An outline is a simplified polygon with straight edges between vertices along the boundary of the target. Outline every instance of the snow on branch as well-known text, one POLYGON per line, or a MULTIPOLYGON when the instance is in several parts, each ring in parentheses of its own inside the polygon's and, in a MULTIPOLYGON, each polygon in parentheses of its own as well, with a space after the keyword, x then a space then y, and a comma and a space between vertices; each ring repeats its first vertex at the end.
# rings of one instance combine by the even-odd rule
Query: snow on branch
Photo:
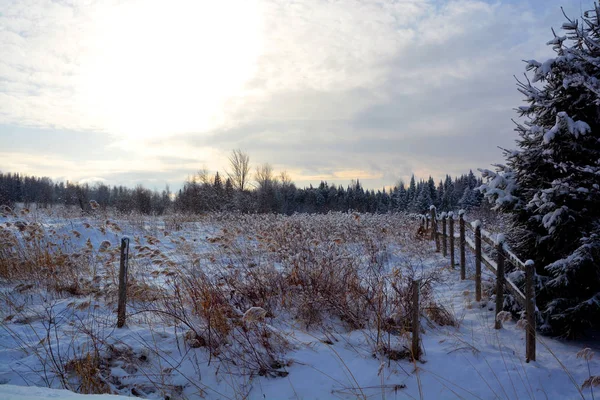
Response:
POLYGON ((512 169, 504 165, 496 165, 497 170, 493 171, 486 169, 479 169, 486 182, 479 187, 478 189, 490 203, 494 205, 493 209, 505 208, 517 205, 519 203, 519 199, 513 194, 517 188, 515 173, 512 169))
POLYGON ((549 144, 556 136, 558 133, 567 131, 576 138, 580 136, 590 132, 591 130, 590 126, 586 122, 580 121, 575 121, 569 117, 565 111, 557 113, 555 125, 543 135, 543 140, 545 144, 549 144))

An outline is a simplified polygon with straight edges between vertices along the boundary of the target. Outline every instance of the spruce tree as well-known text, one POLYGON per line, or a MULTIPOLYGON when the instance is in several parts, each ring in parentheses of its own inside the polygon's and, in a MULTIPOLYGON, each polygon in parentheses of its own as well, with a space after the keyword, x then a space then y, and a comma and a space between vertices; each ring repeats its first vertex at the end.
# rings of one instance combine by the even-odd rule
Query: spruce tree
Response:
POLYGON ((417 194, 418 194, 417 190, 416 185, 414 174, 412 174, 410 182, 409 187, 407 190, 407 208, 410 208, 416 198, 417 194))
POLYGON ((407 210, 408 202, 408 193, 405 187, 403 182, 400 182, 400 185, 398 191, 398 206, 397 210, 400 211, 405 211, 407 210))
POLYGON ((427 213, 432 203, 430 188, 428 184, 422 184, 419 193, 413 206, 413 210, 412 211, 416 213, 423 214, 427 213))
POLYGON ((474 189, 468 188, 470 187, 465 187, 463 194, 458 204, 461 209, 468 210, 478 206, 480 202, 478 198, 478 192, 474 189))
POLYGON ((430 176, 427 182, 429 189, 430 198, 432 202, 429 206, 438 204, 437 197, 437 193, 436 189, 435 182, 431 176, 430 176))
POLYGON ((542 63, 532 60, 527 61, 526 69, 534 75, 518 83, 518 89, 525 97, 527 105, 518 108, 518 114, 524 121, 517 124, 519 150, 513 151, 505 150, 506 165, 498 165, 496 171, 482 170, 487 182, 481 187, 486 196, 496 207, 510 213, 514 227, 511 234, 512 243, 522 257, 534 259, 541 278, 537 296, 538 306, 542 311, 544 322, 542 328, 556 334, 574 336, 590 326, 600 323, 600 51, 600 10, 597 6, 584 14, 581 21, 568 19, 562 26, 567 35, 554 37, 548 44, 552 46, 557 56, 542 63))
POLYGON ((454 196, 455 198, 454 189, 454 185, 450 176, 447 174, 443 186, 443 195, 440 202, 440 206, 442 211, 451 211, 454 207, 454 196))

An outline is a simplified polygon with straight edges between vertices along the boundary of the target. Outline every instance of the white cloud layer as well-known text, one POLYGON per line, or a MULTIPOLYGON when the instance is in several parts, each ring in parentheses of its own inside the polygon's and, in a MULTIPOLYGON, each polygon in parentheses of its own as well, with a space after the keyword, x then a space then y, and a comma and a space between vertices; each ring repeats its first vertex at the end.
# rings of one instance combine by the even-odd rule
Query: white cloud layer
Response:
MULTIPOLYGON (((91 131, 107 133, 119 148, 130 153, 127 163, 117 166, 118 160, 99 160, 80 178, 105 177, 102 171, 122 170, 123 166, 141 166, 158 157, 198 159, 197 165, 222 170, 225 155, 231 148, 244 148, 256 162, 270 161, 279 169, 289 169, 298 180, 306 183, 317 178, 344 183, 348 173, 362 176, 374 186, 382 186, 414 172, 418 175, 456 173, 500 160, 497 145, 510 146, 514 137, 510 120, 519 101, 512 75, 523 72, 522 60, 551 54, 544 44, 550 37, 550 27, 562 24, 558 0, 525 2, 469 0, 348 0, 336 2, 321 0, 224 0, 217 2, 135 0, 87 1, 0 1, 0 124, 43 128, 73 130, 84 136, 91 131)), ((59 170, 56 176, 82 174, 58 153, 49 155, 59 170)), ((20 165, 0 161, 0 168, 14 168, 20 165)), ((170 165, 160 164, 167 178, 170 165)), ((579 7, 565 10, 576 17, 579 7)))

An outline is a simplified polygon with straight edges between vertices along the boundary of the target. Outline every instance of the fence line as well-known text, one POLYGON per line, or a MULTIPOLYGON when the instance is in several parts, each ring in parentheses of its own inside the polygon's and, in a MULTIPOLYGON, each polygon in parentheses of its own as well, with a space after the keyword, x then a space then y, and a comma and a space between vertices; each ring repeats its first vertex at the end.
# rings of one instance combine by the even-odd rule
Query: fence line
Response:
MULTIPOLYGON (((525 262, 521 261, 510 249, 505 243, 504 235, 498 234, 494 240, 491 233, 483 229, 481 221, 474 221, 469 224, 464 220, 464 210, 458 212, 459 220, 460 272, 461 280, 466 279, 466 250, 467 246, 475 255, 475 283, 476 301, 481 301, 481 265, 485 265, 496 277, 496 308, 495 329, 501 329, 501 322, 496 315, 503 309, 504 291, 510 292, 525 311, 526 321, 526 361, 536 361, 536 349, 535 295, 534 280, 535 272, 533 260, 529 260, 525 262), (526 279, 525 294, 505 275, 505 264, 506 260, 525 273, 526 279), (496 251, 495 258, 482 250, 482 241, 496 251), (465 235, 466 227, 474 233, 474 242, 465 235)), ((448 253, 447 243, 449 237, 451 268, 455 269, 455 241, 454 216, 453 212, 437 214, 435 206, 430 207, 430 216, 425 216, 422 220, 422 225, 427 229, 431 228, 431 240, 435 240, 436 252, 440 252, 440 238, 442 242, 442 253, 445 258, 448 253), (442 231, 438 230, 440 220, 442 231), (445 228, 449 227, 449 231, 445 228)))

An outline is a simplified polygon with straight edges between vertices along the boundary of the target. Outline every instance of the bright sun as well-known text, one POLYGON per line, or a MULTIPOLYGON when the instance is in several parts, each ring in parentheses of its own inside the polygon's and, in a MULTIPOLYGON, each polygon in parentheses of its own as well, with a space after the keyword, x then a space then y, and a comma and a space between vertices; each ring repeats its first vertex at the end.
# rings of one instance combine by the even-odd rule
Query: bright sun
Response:
POLYGON ((174 0, 167 2, 135 0, 97 11, 90 29, 83 58, 78 93, 86 114, 94 121, 98 128, 131 139, 155 138, 172 134, 204 131, 222 123, 225 102, 231 97, 242 95, 243 85, 254 75, 257 59, 262 49, 261 14, 257 2, 253 0, 188 1, 174 0))

